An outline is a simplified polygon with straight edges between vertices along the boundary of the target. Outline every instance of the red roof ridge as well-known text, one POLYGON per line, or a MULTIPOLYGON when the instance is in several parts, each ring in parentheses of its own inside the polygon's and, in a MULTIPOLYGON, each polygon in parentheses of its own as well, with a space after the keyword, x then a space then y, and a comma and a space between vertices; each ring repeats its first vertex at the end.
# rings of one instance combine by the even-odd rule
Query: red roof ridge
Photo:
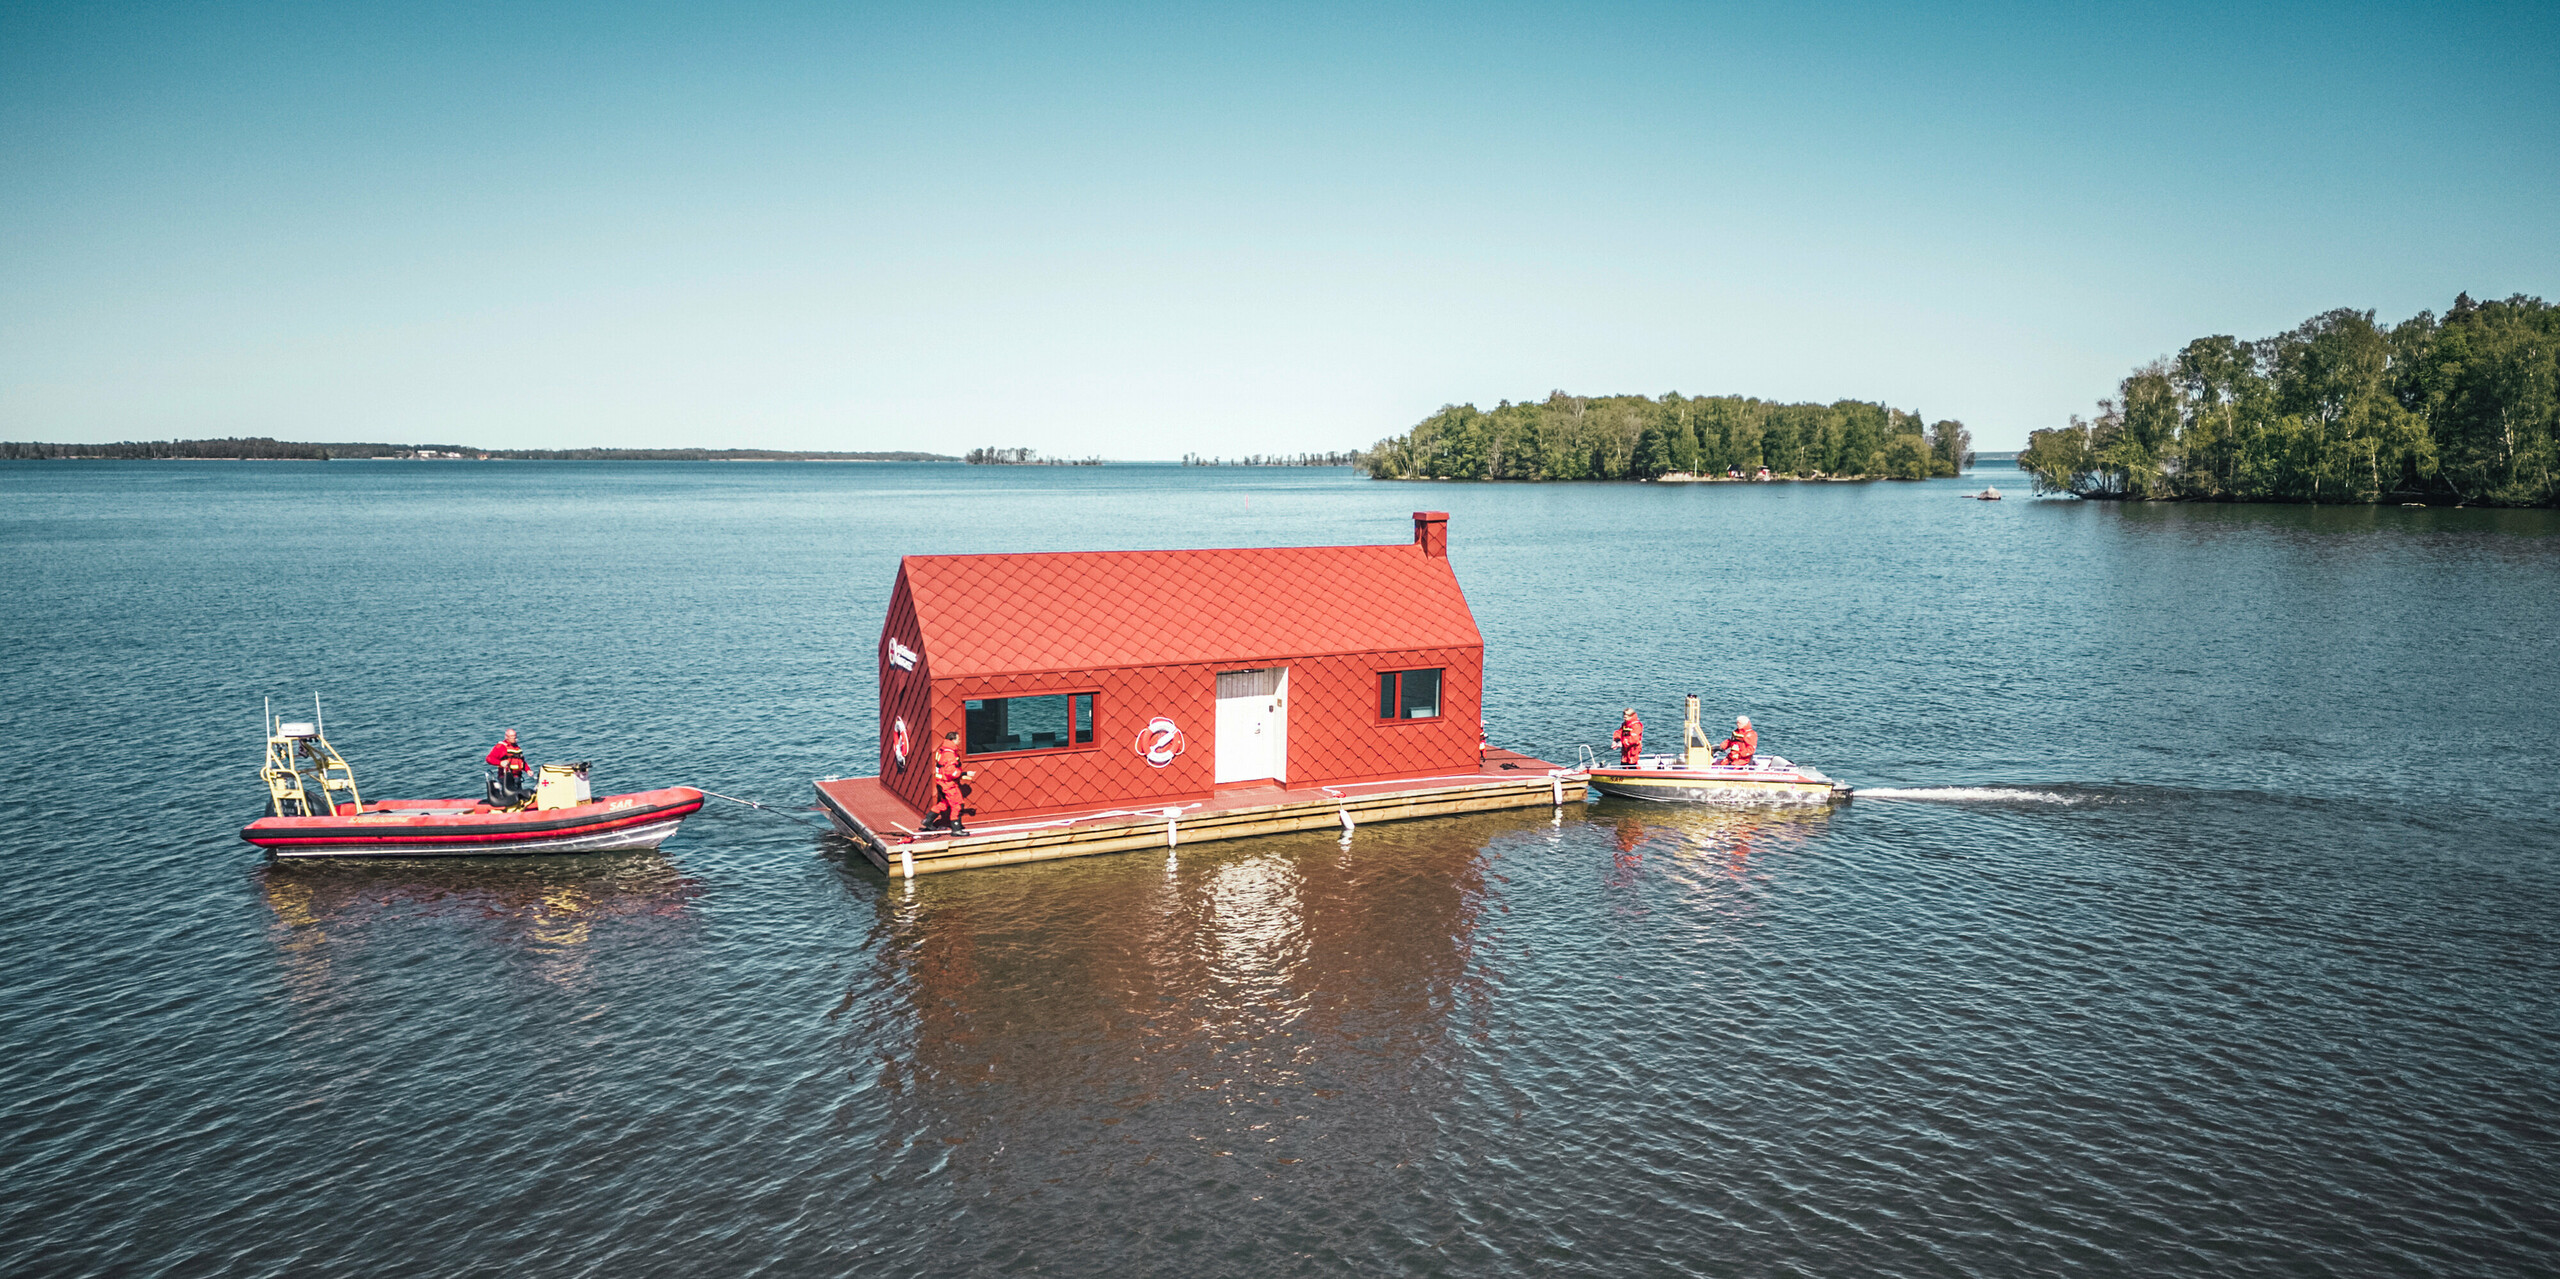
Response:
POLYGON ((1075 556, 1206 555, 1274 551, 1309 552, 1382 550, 1421 551, 1421 544, 1414 542, 1319 545, 1282 545, 1197 548, 1146 548, 1091 550, 1037 551, 936 552, 912 553, 901 557, 902 561, 924 559, 1021 558, 1071 557, 1075 556))
POLYGON ((1202 662, 1237 662, 1448 647, 1481 647, 1482 641, 1450 563, 1416 543, 922 554, 903 557, 900 567, 935 676, 1042 673, 1202 662))

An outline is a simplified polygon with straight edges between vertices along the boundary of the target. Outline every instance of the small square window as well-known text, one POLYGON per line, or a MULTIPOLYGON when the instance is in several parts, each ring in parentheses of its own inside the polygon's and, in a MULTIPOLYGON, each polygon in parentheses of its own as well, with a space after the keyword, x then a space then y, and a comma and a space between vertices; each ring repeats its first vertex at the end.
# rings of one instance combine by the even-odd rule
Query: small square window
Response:
POLYGON ((1379 678, 1379 719, 1384 720, 1432 719, 1441 716, 1441 700, 1444 668, 1381 672, 1379 678))

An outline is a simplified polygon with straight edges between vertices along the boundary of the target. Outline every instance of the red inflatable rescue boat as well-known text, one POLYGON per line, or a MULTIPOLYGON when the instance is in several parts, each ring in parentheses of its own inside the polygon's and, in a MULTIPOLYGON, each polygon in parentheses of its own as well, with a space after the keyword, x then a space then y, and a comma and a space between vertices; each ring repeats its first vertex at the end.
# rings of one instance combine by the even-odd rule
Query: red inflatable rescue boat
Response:
POLYGON ((653 849, 672 836, 683 819, 702 808, 704 793, 689 787, 670 787, 606 798, 546 811, 496 811, 484 802, 458 799, 397 800, 369 803, 350 815, 264 817, 242 828, 242 838, 283 858, 550 854, 653 849))
POLYGON ((588 796, 586 765, 543 765, 538 787, 515 804, 447 798, 365 802, 358 791, 351 769, 322 736, 316 718, 312 724, 269 722, 266 765, 261 772, 270 792, 267 815, 243 827, 240 837, 280 858, 406 857, 553 854, 654 849, 674 834, 683 819, 702 808, 705 793, 690 787, 668 787, 598 799, 588 796))

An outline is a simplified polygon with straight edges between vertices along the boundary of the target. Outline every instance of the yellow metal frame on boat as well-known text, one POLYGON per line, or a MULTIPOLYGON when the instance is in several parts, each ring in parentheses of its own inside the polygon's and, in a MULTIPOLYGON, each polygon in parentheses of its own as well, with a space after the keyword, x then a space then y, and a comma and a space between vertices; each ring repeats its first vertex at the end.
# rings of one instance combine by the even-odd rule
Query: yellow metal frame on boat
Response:
POLYGON ((352 769, 322 734, 315 698, 315 717, 310 734, 284 734, 284 724, 269 714, 262 777, 270 793, 270 816, 310 817, 335 815, 340 806, 339 795, 359 813, 363 803, 352 769))

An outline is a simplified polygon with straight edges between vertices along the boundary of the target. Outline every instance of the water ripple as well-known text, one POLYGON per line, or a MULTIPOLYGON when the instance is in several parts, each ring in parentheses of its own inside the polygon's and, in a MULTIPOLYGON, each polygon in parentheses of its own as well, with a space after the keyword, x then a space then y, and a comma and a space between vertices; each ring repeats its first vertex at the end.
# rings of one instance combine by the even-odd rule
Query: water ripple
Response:
POLYGON ((1909 1275, 2548 1272, 2560 1084, 2560 844, 2549 819, 2560 657, 2543 615, 2560 582, 2539 515, 2124 510, 1939 501, 1931 486, 1398 487, 1313 475, 531 465, 453 469, 0 466, 12 558, 0 633, 24 678, 0 702, 9 981, 0 985, 0 1263, 12 1274, 416 1273, 1909 1275), (1324 834, 890 882, 785 815, 721 806, 658 854, 495 863, 264 864, 241 845, 260 695, 323 688, 333 734, 381 794, 465 788, 495 726, 632 784, 684 781, 774 802, 872 755, 867 659, 898 553, 926 549, 1381 541, 1419 504, 1452 508, 1456 558, 1491 644, 1496 737, 1566 755, 1632 702, 1662 721, 1687 690, 1755 716, 1775 750, 1876 786, 1839 809, 1753 811, 1621 804, 1363 828, 1348 846, 1324 834), (1731 555, 1630 560, 1589 529, 1693 528, 1711 517, 1731 555), (562 573, 491 573, 485 547, 543 546, 562 573), (121 751, 113 787, 66 754, 101 742, 121 751), (329 554, 343 577, 273 573, 329 554))

